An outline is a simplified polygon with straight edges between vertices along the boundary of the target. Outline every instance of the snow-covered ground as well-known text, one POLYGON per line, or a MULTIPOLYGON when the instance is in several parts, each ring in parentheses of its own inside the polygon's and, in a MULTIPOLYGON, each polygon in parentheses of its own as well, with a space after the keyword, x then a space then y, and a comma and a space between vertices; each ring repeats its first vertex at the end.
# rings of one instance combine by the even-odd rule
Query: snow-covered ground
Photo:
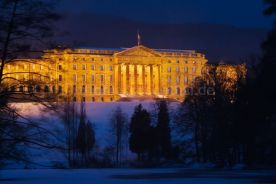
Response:
MULTIPOLYGON (((133 101, 131 102, 124 102, 102 103, 99 102, 95 103, 86 103, 86 108, 87 118, 92 122, 95 129, 96 135, 96 143, 98 147, 103 148, 109 145, 114 140, 111 140, 112 136, 110 135, 111 129, 110 122, 111 116, 115 109, 120 106, 130 121, 130 119, 135 107, 136 106, 141 103, 143 106, 145 108, 153 114, 155 106, 155 101, 133 101)), ((17 111, 23 116, 36 122, 40 122, 42 126, 54 133, 59 137, 64 139, 63 135, 65 131, 60 120, 57 115, 50 112, 44 111, 42 106, 38 104, 28 103, 17 103, 12 105, 19 110, 17 111)), ((59 151, 55 150, 49 150, 41 148, 36 149, 29 149, 31 161, 47 166, 51 166, 54 163, 64 163, 66 162, 64 154, 59 151)), ((39 168, 41 167, 30 164, 20 164, 16 163, 16 164, 11 165, 7 168, 39 168)), ((176 108, 178 107, 179 103, 175 102, 172 102, 169 104, 171 112, 171 119, 173 119, 173 115, 176 108)), ((128 155, 133 155, 129 151, 128 155)), ((154 114, 153 117, 154 120, 154 114)))
POLYGON ((4 170, 0 172, 0 180, 1 184, 42 184, 91 184, 89 183, 98 184, 152 184, 156 183, 187 184, 243 184, 266 183, 276 183, 276 171, 250 171, 234 170, 230 171, 202 170, 178 169, 96 169, 64 170, 51 170, 4 170))

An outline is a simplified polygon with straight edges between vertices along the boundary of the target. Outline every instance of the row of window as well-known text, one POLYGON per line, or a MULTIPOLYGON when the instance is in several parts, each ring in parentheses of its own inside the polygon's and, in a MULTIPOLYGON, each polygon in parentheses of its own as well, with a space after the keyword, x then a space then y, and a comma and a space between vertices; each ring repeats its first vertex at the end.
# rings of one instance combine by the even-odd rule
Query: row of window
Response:
MULTIPOLYGON (((47 68, 47 66, 38 64, 24 64, 22 65, 7 65, 7 70, 13 70, 13 69, 17 70, 21 69, 25 70, 29 69, 30 70, 45 70, 43 69, 47 68)), ((50 65, 49 66, 50 68, 50 65)))
MULTIPOLYGON (((83 93, 90 92, 84 84, 81 88, 81 92, 83 93)), ((105 93, 105 89, 104 86, 100 86, 99 91, 100 94, 104 94, 105 93)), ((94 94, 96 93, 95 86, 91 86, 91 93, 94 94)), ((109 94, 113 94, 113 86, 110 86, 109 89, 109 94)), ((77 91, 77 86, 75 85, 73 85, 73 93, 76 93, 77 91)))
MULTIPOLYGON (((192 68, 192 73, 196 73, 197 69, 195 66, 193 67, 192 68)), ((172 68, 171 67, 167 67, 167 72, 170 73, 172 72, 172 68)), ((189 70, 188 67, 184 67, 184 72, 187 73, 188 73, 189 70)), ((180 70, 181 72, 180 67, 176 67, 175 70, 176 72, 180 72, 180 70)))
MULTIPOLYGON (((73 64, 72 68, 73 70, 77 70, 78 69, 78 65, 77 64, 73 64)), ((83 70, 87 70, 87 66, 88 65, 84 64, 82 65, 81 66, 82 71, 83 70)), ((100 65, 99 68, 100 71, 104 71, 105 70, 105 66, 104 65, 100 65)), ((91 70, 96 70, 96 69, 95 65, 91 65, 91 70)), ((109 71, 113 71, 113 67, 111 64, 109 67, 109 71)), ((63 69, 62 68, 62 67, 60 64, 59 67, 60 65, 59 70, 63 69)))
MULTIPOLYGON (((100 101, 103 102, 108 101, 108 99, 103 97, 100 97, 100 101)), ((85 97, 81 97, 81 101, 84 102, 88 101, 89 100, 85 97)), ((96 98, 94 97, 92 97, 91 100, 92 102, 96 102, 96 98)), ((73 101, 76 102, 77 101, 77 97, 73 97, 73 101)), ((113 100, 112 96, 111 98, 110 96, 109 101, 111 101, 112 103, 113 100)))
MULTIPOLYGON (((188 84, 189 82, 189 78, 186 76, 184 76, 184 82, 183 80, 184 84, 188 84)), ((176 78, 176 82, 175 80, 176 84, 180 84, 180 78, 178 75, 176 78)), ((169 83, 173 83, 172 82, 171 76, 168 76, 167 82, 169 83)), ((193 80, 197 79, 195 78, 197 77, 193 77, 193 80)))
MULTIPOLYGON (((81 76, 81 80, 82 82, 86 82, 87 80, 87 76, 86 74, 82 74, 81 76)), ((101 81, 99 82, 104 82, 105 80, 105 75, 102 74, 98 76, 100 78, 97 78, 101 81)), ((78 76, 77 74, 73 74, 72 79, 73 81, 77 82, 78 80, 78 76)), ((95 75, 91 75, 91 81, 94 82, 96 81, 96 77, 95 75)), ((113 75, 109 75, 109 80, 111 84, 113 81, 113 75)), ((59 81, 62 81, 63 79, 62 75, 59 75, 58 78, 59 81)))

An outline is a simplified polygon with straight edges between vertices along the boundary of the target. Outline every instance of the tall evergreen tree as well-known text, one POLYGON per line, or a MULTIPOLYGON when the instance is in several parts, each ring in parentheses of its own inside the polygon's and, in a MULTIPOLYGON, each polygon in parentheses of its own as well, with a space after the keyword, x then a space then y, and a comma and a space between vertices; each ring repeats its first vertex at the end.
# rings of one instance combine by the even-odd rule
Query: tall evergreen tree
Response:
POLYGON ((171 142, 171 137, 170 120, 167 102, 163 100, 162 100, 158 102, 157 101, 158 110, 158 114, 156 130, 157 138, 157 145, 160 150, 160 153, 162 157, 169 158, 171 155, 171 151, 172 147, 171 142))
POLYGON ((144 161, 147 156, 150 149, 151 129, 151 120, 149 112, 143 108, 141 104, 139 104, 139 105, 135 107, 135 110, 131 118, 130 129, 130 135, 129 142, 130 150, 135 153, 136 153, 139 161, 144 161))

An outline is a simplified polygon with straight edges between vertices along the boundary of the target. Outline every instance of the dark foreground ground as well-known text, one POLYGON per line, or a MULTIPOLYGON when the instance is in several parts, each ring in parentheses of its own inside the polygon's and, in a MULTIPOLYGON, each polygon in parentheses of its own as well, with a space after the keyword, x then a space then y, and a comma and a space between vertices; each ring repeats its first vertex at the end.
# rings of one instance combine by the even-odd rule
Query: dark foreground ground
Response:
POLYGON ((84 184, 96 183, 113 184, 125 184, 160 183, 183 184, 210 184, 208 183, 217 184, 233 184, 246 183, 251 184, 258 183, 271 184, 276 183, 276 170, 214 170, 192 169, 173 169, 168 169, 90 169, 68 170, 53 170, 55 169, 43 170, 39 169, 35 170, 4 170, 0 172, 0 182, 4 184, 8 183, 23 184, 31 184, 35 183, 44 184, 50 184, 54 183, 65 184, 75 184, 79 183, 84 184))

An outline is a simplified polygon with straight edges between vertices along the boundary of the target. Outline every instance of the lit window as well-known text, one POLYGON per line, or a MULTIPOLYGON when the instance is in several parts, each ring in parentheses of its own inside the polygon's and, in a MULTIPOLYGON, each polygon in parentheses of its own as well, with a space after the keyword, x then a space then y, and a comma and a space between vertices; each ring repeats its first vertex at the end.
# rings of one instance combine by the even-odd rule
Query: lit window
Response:
POLYGON ((32 64, 32 69, 35 70, 35 64, 32 64))
POLYGON ((196 64, 198 62, 194 61, 193 60, 193 64, 196 64))
POLYGON ((102 71, 104 70, 104 66, 102 64, 100 67, 101 72, 102 71))
POLYGON ((73 74, 73 81, 77 81, 77 75, 75 74, 73 74))
POLYGON ((186 75, 184 78, 184 83, 187 84, 188 84, 188 77, 186 75))
POLYGON ((193 73, 196 73, 196 67, 193 67, 192 70, 193 73))
POLYGON ((44 66, 42 65, 40 65, 40 69, 43 70, 44 68, 44 66))
POLYGON ((94 86, 92 86, 91 91, 92 94, 94 94, 95 90, 94 86))
POLYGON ((179 84, 180 82, 180 77, 178 75, 176 78, 176 83, 179 84))
POLYGON ((82 81, 85 82, 86 80, 86 75, 84 75, 86 74, 82 75, 82 81))
POLYGON ((104 75, 100 75, 100 81, 103 82, 104 82, 104 75))
POLYGON ((83 85, 82 88, 82 93, 85 93, 86 89, 85 91, 85 85, 83 85))
POLYGON ((171 77, 169 75, 168 79, 168 83, 171 83, 171 77))
POLYGON ((189 72, 188 71, 188 67, 185 67, 184 70, 185 73, 189 72))
POLYGON ((180 88, 178 87, 177 86, 176 91, 177 95, 180 95, 180 88))
POLYGON ((168 95, 172 94, 171 93, 171 88, 169 86, 168 91, 168 95))
POLYGON ((73 93, 76 93, 77 92, 76 85, 73 85, 73 93))

